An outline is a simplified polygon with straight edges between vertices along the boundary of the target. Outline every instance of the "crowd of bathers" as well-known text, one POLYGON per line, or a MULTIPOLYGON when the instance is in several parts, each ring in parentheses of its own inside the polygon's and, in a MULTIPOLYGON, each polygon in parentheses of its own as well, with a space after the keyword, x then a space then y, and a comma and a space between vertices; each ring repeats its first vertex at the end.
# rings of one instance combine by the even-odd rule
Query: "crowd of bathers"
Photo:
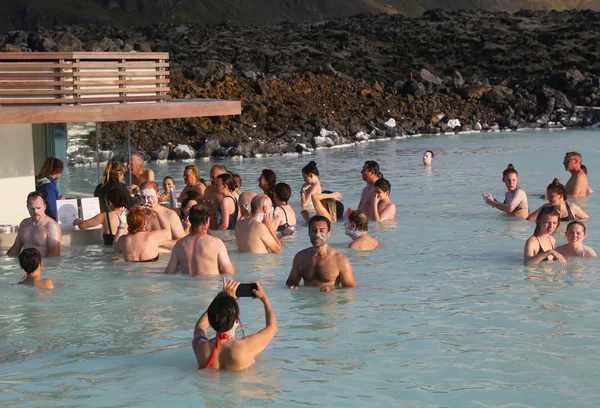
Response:
MULTIPOLYGON (((171 252, 165 270, 167 274, 183 273, 191 276, 204 275, 234 274, 236 270, 224 242, 210 232, 218 230, 233 230, 238 252, 282 254, 282 240, 296 234, 298 221, 306 223, 311 246, 295 254, 286 284, 293 290, 299 285, 319 287, 322 292, 356 285, 351 264, 345 255, 328 244, 332 222, 345 220, 345 232, 351 239, 349 247, 356 250, 375 250, 379 244, 368 232, 369 221, 394 220, 397 208, 390 198, 391 184, 383 175, 377 162, 368 160, 362 165, 361 176, 366 183, 355 211, 342 205, 342 192, 323 190, 317 165, 313 160, 300 170, 304 183, 298 193, 302 207, 299 217, 289 203, 293 193, 289 184, 278 182, 276 172, 265 168, 258 179, 259 194, 243 189, 241 176, 230 171, 222 164, 211 166, 208 182, 203 179, 197 166, 188 164, 183 171, 184 188, 178 193, 175 179, 169 175, 163 178, 161 191, 151 169, 144 168, 144 158, 138 154, 133 154, 128 167, 118 162, 109 162, 94 193, 99 200, 101 211, 90 219, 76 219, 72 224, 82 230, 102 225, 104 245, 113 247, 128 262, 156 262, 162 252, 171 252)), ((526 193, 518 185, 518 173, 511 164, 504 170, 502 179, 507 189, 504 201, 500 202, 489 193, 483 193, 485 203, 510 215, 536 221, 535 233, 526 241, 524 261, 528 265, 555 259, 564 265, 570 256, 595 257, 594 249, 584 245, 586 227, 578 219, 589 218, 577 204, 567 202, 567 198, 585 196, 591 192, 580 153, 568 152, 563 164, 572 177, 564 187, 556 178, 549 186, 544 196, 549 202, 530 214, 526 193), (567 243, 558 247, 552 234, 562 221, 570 221, 566 231, 567 243)), ((239 307, 236 300, 240 295, 238 281, 223 279, 223 289, 196 323, 193 346, 199 368, 241 370, 252 364, 255 356, 266 347, 277 330, 277 322, 268 297, 258 281, 246 292, 264 302, 266 327, 257 333, 237 340, 234 335, 239 322, 239 307), (216 331, 216 337, 209 340, 206 334, 209 325, 216 331)), ((64 198, 58 191, 56 182, 62 175, 64 168, 60 160, 50 157, 39 172, 36 190, 27 196, 27 206, 30 216, 21 223, 15 242, 6 254, 17 255, 27 275, 21 283, 42 288, 54 288, 51 280, 41 278, 42 257, 59 256, 62 233, 57 221, 57 201, 64 198)), ((428 149, 423 156, 423 165, 432 166, 434 153, 428 149)))
POLYGON ((556 178, 547 186, 546 193, 540 197, 549 201, 531 213, 525 191, 518 186, 518 172, 511 163, 502 173, 502 180, 506 187, 505 199, 501 202, 493 197, 490 193, 483 193, 483 199, 489 205, 509 215, 536 221, 534 234, 526 241, 524 251, 524 265, 534 265, 544 261, 551 261, 555 259, 562 265, 566 265, 568 257, 596 257, 595 251, 583 243, 586 236, 586 226, 579 220, 588 219, 589 215, 576 204, 566 201, 570 198, 586 197, 594 192, 589 186, 587 175, 587 169, 582 162, 582 156, 576 152, 566 152, 563 162, 564 167, 571 175, 565 186, 556 178), (565 244, 556 247, 556 240, 552 235, 562 222, 568 222, 565 235, 567 240, 565 244))

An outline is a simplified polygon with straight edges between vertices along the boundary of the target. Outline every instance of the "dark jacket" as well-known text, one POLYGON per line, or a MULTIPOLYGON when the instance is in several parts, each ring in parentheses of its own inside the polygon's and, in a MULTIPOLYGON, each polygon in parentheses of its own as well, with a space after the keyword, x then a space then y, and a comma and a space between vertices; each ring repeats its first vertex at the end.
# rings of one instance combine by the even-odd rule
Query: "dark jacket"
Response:
POLYGON ((115 179, 110 179, 105 185, 99 184, 96 188, 94 192, 94 197, 99 197, 100 207, 102 212, 110 211, 109 210, 106 203, 106 196, 109 191, 116 188, 122 190, 126 195, 129 198, 128 203, 130 207, 132 203, 131 196, 129 192, 124 184, 115 179))
POLYGON ((55 220, 57 220, 57 206, 56 202, 60 199, 60 195, 56 183, 56 179, 50 176, 48 176, 38 180, 36 184, 36 191, 43 195, 46 199, 46 205, 47 205, 45 213, 49 216, 55 220))

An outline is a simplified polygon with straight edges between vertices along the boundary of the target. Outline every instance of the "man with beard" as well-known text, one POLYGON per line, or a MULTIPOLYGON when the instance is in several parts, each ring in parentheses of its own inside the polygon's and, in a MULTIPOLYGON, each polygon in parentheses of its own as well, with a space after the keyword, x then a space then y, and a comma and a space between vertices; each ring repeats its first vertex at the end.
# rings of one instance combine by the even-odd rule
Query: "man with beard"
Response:
POLYGON ((322 291, 328 291, 338 288, 341 283, 341 287, 357 287, 353 274, 351 265, 347 257, 337 250, 328 245, 327 241, 330 236, 330 232, 331 222, 325 217, 317 215, 310 219, 308 224, 310 241, 313 246, 298 252, 294 258, 292 268, 286 283, 291 289, 296 289, 303 278, 305 286, 313 286, 320 287, 322 291))
POLYGON ((25 248, 36 248, 40 253, 42 257, 49 257, 60 256, 62 233, 60 228, 57 222, 45 214, 46 204, 44 196, 37 192, 32 192, 27 197, 27 207, 31 217, 23 220, 20 225, 17 236, 13 245, 7 252, 7 256, 17 256, 25 248))

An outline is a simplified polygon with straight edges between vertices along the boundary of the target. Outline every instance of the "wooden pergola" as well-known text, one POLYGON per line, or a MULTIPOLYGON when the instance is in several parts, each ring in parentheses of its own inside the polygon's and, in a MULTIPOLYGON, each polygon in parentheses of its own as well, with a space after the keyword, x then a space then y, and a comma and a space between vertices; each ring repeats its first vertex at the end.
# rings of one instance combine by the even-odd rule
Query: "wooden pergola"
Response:
MULTIPOLYGON (((47 147, 40 147, 41 141, 54 136, 44 134, 44 124, 88 122, 106 122, 235 115, 241 114, 241 103, 237 101, 206 99, 193 99, 173 100, 170 93, 169 53, 117 52, 46 52, 18 53, 6 52, 0 54, 0 137, 3 147, 0 151, 0 189, 11 192, 5 199, 0 201, 0 224, 16 225, 28 216, 25 205, 25 196, 35 189, 34 157, 43 160, 47 147)), ((0 246, 4 246, 10 239, 0 236, 0 246)))

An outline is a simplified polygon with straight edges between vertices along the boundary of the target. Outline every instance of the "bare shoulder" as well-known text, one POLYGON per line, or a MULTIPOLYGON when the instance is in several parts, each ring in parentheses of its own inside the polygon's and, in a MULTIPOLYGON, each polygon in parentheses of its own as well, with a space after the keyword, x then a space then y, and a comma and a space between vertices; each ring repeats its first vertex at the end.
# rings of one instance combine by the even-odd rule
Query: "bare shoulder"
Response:
POLYGON ((44 289, 54 289, 54 286, 52 280, 46 278, 40 280, 36 287, 44 289))
POLYGON ((306 258, 306 257, 310 257, 310 251, 313 249, 309 247, 300 251, 295 255, 294 260, 306 258))

